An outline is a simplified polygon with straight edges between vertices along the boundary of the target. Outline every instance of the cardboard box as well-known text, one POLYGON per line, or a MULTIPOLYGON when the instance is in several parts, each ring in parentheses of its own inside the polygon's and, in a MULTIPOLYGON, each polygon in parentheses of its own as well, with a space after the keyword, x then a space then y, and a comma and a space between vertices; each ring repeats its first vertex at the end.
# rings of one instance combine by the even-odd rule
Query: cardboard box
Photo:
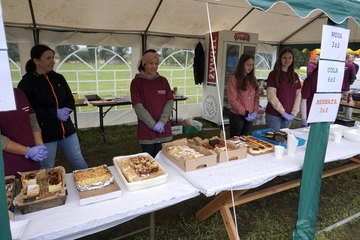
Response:
MULTIPOLYGON (((228 150, 228 159, 229 161, 234 160, 242 159, 247 157, 247 148, 245 144, 243 144, 238 148, 236 148, 232 150, 228 150)), ((218 163, 228 162, 227 161, 226 151, 219 151, 217 157, 218 155, 218 163)))
POLYGON ((121 196, 121 191, 120 187, 116 181, 115 179, 114 182, 104 187, 97 189, 85 191, 78 191, 79 198, 80 200, 80 205, 85 205, 103 201, 106 200, 116 198, 120 196, 121 196))
POLYGON ((162 153, 170 160, 174 163, 185 172, 196 170, 202 168, 214 166, 217 164, 217 157, 216 153, 205 148, 201 146, 198 146, 190 144, 186 138, 181 139, 170 142, 162 144, 162 153), (194 159, 189 157, 177 158, 168 153, 167 148, 167 147, 172 146, 178 146, 181 145, 187 145, 192 148, 206 156, 196 158, 194 159))
POLYGON ((183 133, 183 126, 181 125, 176 125, 178 126, 173 126, 171 127, 172 131, 172 135, 178 135, 183 133))
POLYGON ((237 146, 231 141, 227 140, 227 145, 228 153, 227 154, 225 150, 224 146, 223 149, 217 148, 213 148, 214 142, 211 144, 208 142, 213 141, 218 141, 220 145, 225 146, 224 140, 216 136, 209 139, 204 139, 204 140, 198 137, 196 137, 188 141, 190 141, 199 146, 202 146, 213 151, 217 154, 217 159, 218 163, 228 162, 227 161, 227 157, 226 155, 228 154, 228 157, 229 161, 234 160, 242 159, 247 157, 247 148, 245 144, 246 143, 243 143, 238 146, 237 146))
POLYGON ((85 169, 77 170, 73 171, 74 183, 78 192, 80 205, 85 205, 103 201, 118 197, 122 194, 121 190, 113 174, 107 166, 104 164, 99 166, 85 169), (77 178, 82 175, 86 178, 85 176, 89 176, 98 174, 100 172, 105 172, 107 180, 97 180, 100 182, 94 182, 88 185, 84 185, 76 181, 76 177, 77 178))
POLYGON ((43 196, 47 196, 43 198, 37 198, 27 202, 26 192, 25 190, 26 186, 23 185, 21 190, 19 194, 14 198, 13 203, 15 207, 19 209, 21 213, 25 214, 46 209, 62 205, 64 205, 66 201, 67 195, 66 185, 65 178, 66 173, 64 168, 62 166, 58 166, 52 169, 43 169, 36 171, 25 172, 19 174, 24 176, 27 174, 36 173, 37 175, 36 180, 37 178, 37 183, 40 187, 40 196, 45 195, 43 196), (62 186, 61 191, 50 194, 48 190, 47 178, 45 177, 47 172, 52 170, 57 169, 60 171, 62 179, 62 186))

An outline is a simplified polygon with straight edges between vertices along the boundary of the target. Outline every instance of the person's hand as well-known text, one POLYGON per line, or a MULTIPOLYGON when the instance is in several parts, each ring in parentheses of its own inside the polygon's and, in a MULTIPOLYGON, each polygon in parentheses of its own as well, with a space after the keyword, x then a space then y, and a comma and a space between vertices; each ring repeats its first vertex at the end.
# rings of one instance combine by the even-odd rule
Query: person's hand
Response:
POLYGON ((35 161, 41 161, 47 158, 48 152, 48 151, 45 145, 41 144, 33 147, 27 147, 27 151, 25 155, 26 158, 29 158, 35 161))
POLYGON ((253 121, 253 119, 250 113, 245 117, 245 120, 249 122, 253 121))
POLYGON ((254 119, 252 120, 256 120, 257 116, 258 113, 256 112, 251 113, 250 116, 254 119))
POLYGON ((287 121, 292 121, 295 117, 295 115, 293 114, 289 114, 285 112, 282 114, 282 117, 287 121))
POLYGON ((72 110, 66 107, 63 108, 57 109, 57 118, 61 121, 67 121, 67 120, 69 117, 71 111, 72 110))
POLYGON ((302 119, 301 122, 301 126, 303 127, 307 127, 308 126, 307 121, 306 119, 302 119))
POLYGON ((160 121, 159 121, 155 124, 154 129, 154 131, 161 133, 162 133, 166 130, 164 128, 165 124, 160 121))

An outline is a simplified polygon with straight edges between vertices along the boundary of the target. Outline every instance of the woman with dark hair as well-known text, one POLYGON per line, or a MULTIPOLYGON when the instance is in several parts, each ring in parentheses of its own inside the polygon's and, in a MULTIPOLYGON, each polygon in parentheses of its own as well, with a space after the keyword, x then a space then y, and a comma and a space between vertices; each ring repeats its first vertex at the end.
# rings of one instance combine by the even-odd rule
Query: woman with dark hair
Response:
POLYGON ((255 61, 253 56, 247 54, 243 54, 240 58, 234 72, 231 76, 228 82, 227 91, 227 95, 228 101, 230 108, 230 114, 229 118, 230 126, 230 137, 243 135, 247 135, 252 125, 252 122, 256 119, 259 106, 259 86, 256 78, 254 72, 254 65, 255 61))
POLYGON ((153 157, 155 157, 162 147, 162 143, 172 140, 171 123, 169 120, 172 112, 174 97, 168 82, 166 78, 158 74, 159 57, 156 51, 151 49, 144 53, 138 68, 139 72, 134 78, 131 83, 131 99, 133 107, 138 118, 138 138, 143 150, 141 151, 149 153, 153 157))
POLYGON ((268 126, 278 132, 282 128, 288 128, 291 124, 292 121, 300 110, 301 94, 301 84, 298 76, 294 69, 294 54, 291 48, 283 48, 280 52, 279 56, 275 64, 274 70, 270 72, 267 81, 267 95, 268 103, 266 109, 266 122, 268 126))
POLYGON ((31 50, 31 58, 26 65, 26 73, 17 87, 23 90, 36 114, 42 133, 43 140, 48 150, 48 157, 40 163, 43 168, 50 168, 55 166, 55 158, 58 145, 59 146, 75 169, 83 169, 88 167, 82 155, 76 131, 69 115, 74 107, 74 99, 71 91, 66 81, 62 75, 55 72, 53 69, 55 63, 54 58, 55 53, 52 49, 45 45, 36 45, 31 50))

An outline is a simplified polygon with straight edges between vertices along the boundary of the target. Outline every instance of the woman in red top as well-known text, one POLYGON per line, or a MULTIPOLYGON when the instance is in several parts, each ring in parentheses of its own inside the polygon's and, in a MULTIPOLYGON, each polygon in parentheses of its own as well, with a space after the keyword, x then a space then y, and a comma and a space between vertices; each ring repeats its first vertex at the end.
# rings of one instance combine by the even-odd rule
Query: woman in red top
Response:
POLYGON ((301 84, 298 76, 294 69, 294 55, 292 49, 288 48, 283 48, 280 52, 279 56, 275 64, 274 70, 270 72, 267 81, 267 95, 268 103, 266 109, 266 122, 268 126, 278 132, 282 128, 288 128, 295 117, 300 110, 301 94, 301 84))
POLYGON ((254 57, 247 54, 243 54, 240 58, 238 62, 237 66, 233 74, 230 78, 228 82, 227 93, 228 102, 230 107, 230 114, 229 118, 230 126, 230 137, 243 135, 247 135, 252 125, 252 122, 256 119, 259 106, 259 86, 254 73, 254 57))
POLYGON ((152 49, 145 51, 142 57, 141 62, 138 68, 139 72, 131 82, 131 99, 133 107, 138 118, 138 138, 143 150, 141 151, 149 153, 153 158, 161 149, 163 141, 164 142, 172 140, 171 124, 169 120, 172 112, 174 97, 168 82, 166 78, 158 74, 159 57, 156 51, 152 49))

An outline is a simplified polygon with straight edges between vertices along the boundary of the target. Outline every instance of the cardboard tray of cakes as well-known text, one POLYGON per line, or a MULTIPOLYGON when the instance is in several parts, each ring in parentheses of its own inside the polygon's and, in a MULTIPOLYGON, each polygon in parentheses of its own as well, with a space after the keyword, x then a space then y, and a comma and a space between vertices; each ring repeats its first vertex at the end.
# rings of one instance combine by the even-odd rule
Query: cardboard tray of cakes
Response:
POLYGON ((274 145, 268 142, 257 138, 252 136, 239 136, 240 140, 244 142, 247 146, 247 150, 249 154, 254 155, 258 155, 274 152, 274 145))
POLYGON ((206 147, 195 145, 193 141, 189 141, 187 138, 183 138, 171 142, 163 143, 162 146, 162 153, 170 160, 181 169, 186 172, 208 167, 215 166, 217 163, 217 155, 215 152, 205 148, 206 147))
POLYGON ((121 196, 121 189, 119 185, 116 181, 113 175, 106 164, 99 166, 80 170, 76 170, 73 172, 74 182, 78 192, 80 205, 85 205, 94 203, 110 199, 116 198, 121 196))
POLYGON ((194 139, 190 139, 187 141, 198 146, 201 146, 206 148, 207 149, 215 152, 217 156, 217 162, 220 163, 227 162, 227 160, 231 161, 232 160, 236 160, 246 158, 247 154, 247 150, 246 145, 245 143, 241 141, 239 137, 234 137, 227 140, 226 141, 226 145, 223 138, 216 136, 213 137, 209 139, 202 139, 198 137, 192 138, 194 139))
POLYGON ((153 158, 147 153, 141 153, 137 154, 124 156, 118 156, 113 158, 114 165, 119 175, 121 180, 124 184, 127 190, 131 191, 138 190, 151 187, 165 183, 168 179, 168 175, 164 168, 153 158))
POLYGON ((65 169, 60 166, 54 168, 37 170, 37 171, 24 172, 20 172, 21 189, 19 194, 14 198, 13 202, 14 206, 20 210, 24 214, 25 214, 62 205, 66 202, 67 195, 65 179, 65 169))
POLYGON ((9 215, 9 219, 13 219, 13 200, 16 194, 16 180, 14 175, 9 175, 11 176, 5 176, 5 186, 7 202, 8 211, 9 215))

